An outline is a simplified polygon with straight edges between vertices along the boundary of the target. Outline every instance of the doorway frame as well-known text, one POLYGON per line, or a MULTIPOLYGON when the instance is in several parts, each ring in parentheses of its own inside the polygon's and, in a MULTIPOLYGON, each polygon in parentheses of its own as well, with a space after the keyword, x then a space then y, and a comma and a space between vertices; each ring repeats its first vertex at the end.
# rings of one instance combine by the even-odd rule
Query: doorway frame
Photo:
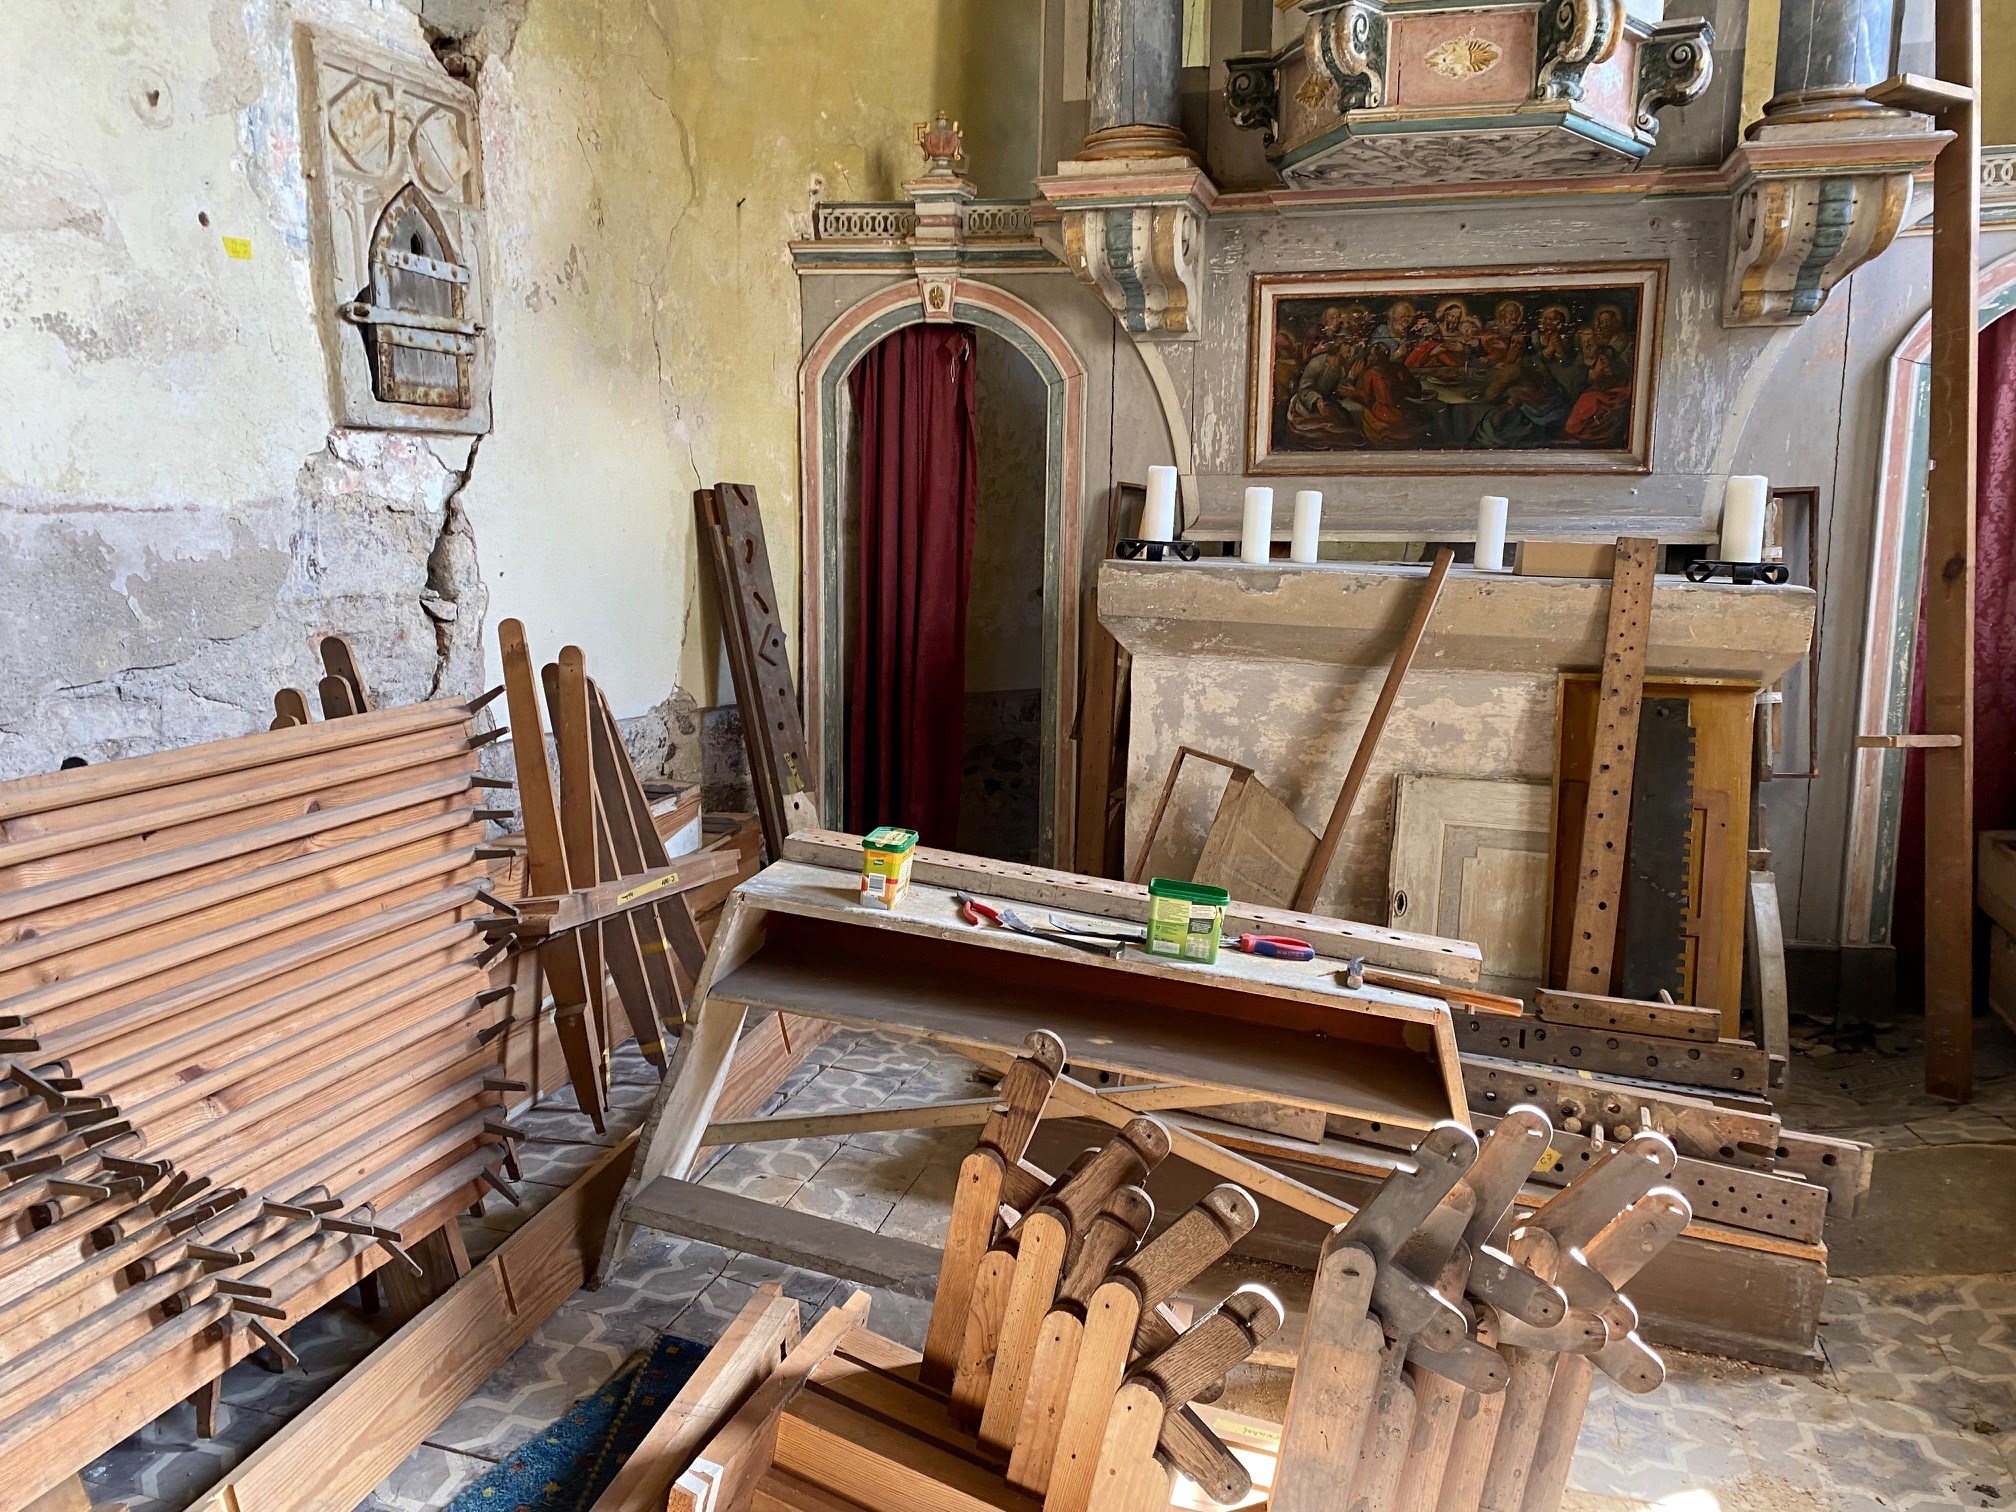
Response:
MULTIPOLYGON (((1928 308, 1894 349, 1888 363, 1861 675, 1857 690, 1856 734, 1906 733, 1922 583, 1930 405, 1930 313, 1928 308)), ((1854 746, 1852 761, 1840 927, 1843 946, 1890 945, 1907 751, 1854 746)), ((1977 273, 1980 305, 1977 332, 2003 317, 2016 318, 2016 252, 1983 266, 1977 273)))
MULTIPOLYGON (((1087 389, 1084 366, 1058 328, 1028 302, 997 286, 962 276, 957 282, 948 322, 985 329, 1005 340, 1035 367, 1046 388, 1042 638, 1041 779, 1039 786, 1039 856, 1045 865, 1059 865, 1074 852, 1075 718, 1078 690, 1078 651, 1084 571, 1081 529, 1087 389)), ((841 812, 846 642, 842 511, 845 379, 868 351, 893 332, 927 320, 923 288, 911 280, 870 294, 840 314, 810 347, 800 366, 801 468, 801 675, 808 755, 817 778, 823 813, 841 812)))

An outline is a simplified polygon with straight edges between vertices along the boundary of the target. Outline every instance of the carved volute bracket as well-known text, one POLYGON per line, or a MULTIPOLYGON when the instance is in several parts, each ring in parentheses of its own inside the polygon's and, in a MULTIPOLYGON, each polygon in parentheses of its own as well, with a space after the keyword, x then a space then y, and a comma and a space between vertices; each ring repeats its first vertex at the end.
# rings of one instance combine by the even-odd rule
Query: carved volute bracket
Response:
POLYGON ((1658 111, 1671 107, 1683 107, 1702 97, 1713 79, 1713 28, 1707 20, 1695 18, 1664 23, 1657 27, 1639 44, 1633 123, 1635 130, 1648 138, 1656 137, 1659 127, 1658 111))
POLYGON ((1275 64, 1271 53, 1237 55, 1226 60, 1227 73, 1225 99, 1228 114, 1234 125, 1241 129, 1261 131, 1265 144, 1271 146, 1276 140, 1279 124, 1279 97, 1275 64))
POLYGON ((1538 65, 1534 91, 1534 99, 1580 101, 1584 94, 1583 77, 1592 66, 1610 61, 1624 35, 1625 11, 1622 0, 1555 0, 1541 9, 1538 25, 1538 65))
POLYGON ((1853 271, 1881 254, 1893 241, 1909 210, 1913 177, 1952 137, 1930 129, 1927 120, 1898 113, 1831 125, 1761 126, 1731 159, 1737 186, 1732 199, 1730 249, 1725 280, 1723 322, 1729 326, 1795 325, 1822 308, 1830 291, 1853 271))
POLYGON ((1387 102, 1386 74, 1388 43, 1388 19, 1383 9, 1359 0, 1346 0, 1341 4, 1314 12, 1304 32, 1304 47, 1313 76, 1330 80, 1337 90, 1336 108, 1342 111, 1378 108, 1387 102))
POLYGON ((1066 260, 1079 277, 1097 290, 1129 333, 1144 340, 1195 339, 1201 330, 1203 217, 1190 204, 1140 204, 1065 212, 1063 222, 1066 260))
POLYGON ((1217 194, 1209 179, 1185 160, 1167 158, 1154 162, 1136 162, 1119 171, 1104 162, 1077 160, 1060 164, 1060 173, 1037 181, 1040 192, 1056 207, 1062 234, 1062 258, 1079 278, 1097 291, 1124 328, 1139 341, 1194 340, 1202 330, 1204 221, 1217 194))

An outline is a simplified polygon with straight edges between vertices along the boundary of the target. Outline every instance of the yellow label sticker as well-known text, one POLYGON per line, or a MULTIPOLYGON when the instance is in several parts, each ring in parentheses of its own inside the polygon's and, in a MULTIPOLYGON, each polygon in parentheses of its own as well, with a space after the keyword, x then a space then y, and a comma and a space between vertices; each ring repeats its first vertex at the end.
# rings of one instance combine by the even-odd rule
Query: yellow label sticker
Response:
POLYGON ((1576 1074, 1580 1079, 1587 1080, 1594 1080, 1593 1073, 1585 1069, 1577 1069, 1576 1074))
POLYGON ((674 872, 618 894, 617 901, 619 905, 624 905, 659 890, 675 885, 678 881, 678 873, 674 872))
POLYGON ((1561 1155, 1550 1146, 1541 1152, 1533 1168, 1537 1172, 1545 1172, 1550 1171, 1560 1164, 1562 1159, 1561 1155))
POLYGON ((221 238, 226 255, 231 259, 249 261, 253 256, 252 242, 249 238, 229 236, 225 236, 221 238))

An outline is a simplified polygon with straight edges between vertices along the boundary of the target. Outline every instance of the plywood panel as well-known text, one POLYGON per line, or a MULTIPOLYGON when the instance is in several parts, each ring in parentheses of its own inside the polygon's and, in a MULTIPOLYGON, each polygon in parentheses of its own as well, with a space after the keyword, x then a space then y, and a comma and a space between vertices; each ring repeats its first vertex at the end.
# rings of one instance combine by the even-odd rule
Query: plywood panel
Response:
POLYGON ((1431 931, 1476 942, 1483 959, 1480 987, 1519 997, 1538 987, 1544 966, 1552 794, 1546 784, 1404 774, 1396 779, 1394 838, 1389 869, 1389 922, 1398 927, 1431 931))

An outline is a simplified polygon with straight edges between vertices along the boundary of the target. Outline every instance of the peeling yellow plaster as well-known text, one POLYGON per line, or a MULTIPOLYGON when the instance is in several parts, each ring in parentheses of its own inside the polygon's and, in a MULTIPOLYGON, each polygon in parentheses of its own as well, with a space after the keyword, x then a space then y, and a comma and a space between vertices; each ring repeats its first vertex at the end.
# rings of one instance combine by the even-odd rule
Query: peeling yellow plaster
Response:
POLYGON ((786 245, 815 171, 832 199, 887 199, 921 167, 910 126, 941 106, 963 121, 983 194, 1025 194, 1034 163, 1039 0, 858 0, 750 5, 707 0, 534 0, 511 52, 484 65, 481 84, 495 251, 498 433, 484 451, 467 495, 497 616, 523 617, 542 656, 568 640, 584 645, 622 715, 640 712, 682 686, 704 702, 721 698, 717 629, 700 621, 691 491, 725 478, 757 485, 786 626, 797 628, 797 288, 786 245), (527 492, 551 501, 545 516, 522 507, 527 492), (514 508, 485 508, 510 493, 514 508))

